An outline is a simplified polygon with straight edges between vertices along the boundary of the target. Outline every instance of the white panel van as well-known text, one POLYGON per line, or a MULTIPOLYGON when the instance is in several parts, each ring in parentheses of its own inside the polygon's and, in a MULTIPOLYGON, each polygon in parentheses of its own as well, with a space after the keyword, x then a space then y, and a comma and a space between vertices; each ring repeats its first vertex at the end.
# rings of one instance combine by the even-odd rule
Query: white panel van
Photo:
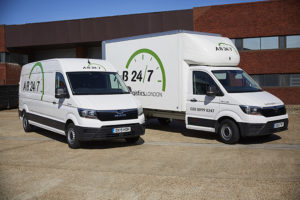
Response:
POLYGON ((97 140, 115 138, 124 138, 129 142, 136 142, 145 132, 144 124, 145 120, 142 107, 138 100, 132 95, 122 80, 113 66, 107 61, 92 59, 52 59, 26 64, 22 68, 19 86, 19 115, 22 120, 25 132, 31 131, 34 126, 49 130, 66 136, 68 144, 70 148, 79 148, 81 141, 97 140))
POLYGON ((104 41, 102 45, 102 58, 114 64, 125 82, 132 88, 132 92, 142 103, 146 117, 157 117, 162 122, 167 122, 171 119, 185 120, 186 128, 191 129, 219 133, 221 141, 231 144, 238 142, 241 136, 251 136, 266 135, 288 129, 288 116, 283 102, 273 95, 263 90, 248 74, 238 67, 240 60, 239 52, 230 39, 217 34, 201 33, 197 32, 176 30, 176 31, 165 32, 104 41))

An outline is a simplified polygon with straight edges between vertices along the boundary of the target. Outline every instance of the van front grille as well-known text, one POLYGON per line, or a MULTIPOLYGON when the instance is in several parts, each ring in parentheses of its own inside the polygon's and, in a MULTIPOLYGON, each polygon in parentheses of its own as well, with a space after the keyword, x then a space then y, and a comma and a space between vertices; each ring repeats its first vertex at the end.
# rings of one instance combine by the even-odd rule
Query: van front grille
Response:
POLYGON ((281 105, 279 106, 265 107, 261 109, 261 111, 262 115, 266 117, 270 117, 282 115, 286 114, 286 109, 284 105, 281 105))
POLYGON ((122 120, 137 119, 138 117, 138 110, 136 109, 124 109, 122 110, 109 110, 97 111, 97 118, 102 121, 109 121, 122 120))

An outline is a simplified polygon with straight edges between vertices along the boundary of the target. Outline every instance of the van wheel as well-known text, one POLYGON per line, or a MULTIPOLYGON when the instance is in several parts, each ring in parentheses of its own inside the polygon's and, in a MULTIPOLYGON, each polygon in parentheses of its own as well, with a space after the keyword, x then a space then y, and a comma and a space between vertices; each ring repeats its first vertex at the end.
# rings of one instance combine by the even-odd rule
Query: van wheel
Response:
POLYGON ((23 111, 22 122, 24 131, 27 132, 31 132, 33 129, 32 125, 30 125, 27 117, 26 111, 23 111))
POLYGON ((227 144, 234 144, 238 142, 240 138, 239 128, 238 127, 234 121, 227 119, 226 119, 222 121, 219 127, 219 136, 221 141, 227 144))
POLYGON ((80 147, 80 142, 78 136, 78 134, 76 130, 75 125, 71 123, 72 124, 69 124, 66 131, 66 135, 68 146, 73 149, 76 149, 80 147))
POLYGON ((140 140, 140 136, 136 136, 138 137, 125 138, 126 142, 131 144, 135 144, 136 143, 140 140))

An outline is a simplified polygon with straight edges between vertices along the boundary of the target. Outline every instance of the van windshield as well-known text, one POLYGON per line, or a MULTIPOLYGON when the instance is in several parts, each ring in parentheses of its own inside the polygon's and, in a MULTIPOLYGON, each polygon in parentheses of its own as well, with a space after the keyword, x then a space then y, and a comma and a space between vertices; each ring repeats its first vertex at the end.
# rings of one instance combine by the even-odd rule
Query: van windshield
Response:
POLYGON ((219 81, 221 83, 228 93, 234 93, 251 92, 255 92, 262 91, 262 90, 258 84, 245 72, 241 70, 216 70, 212 71, 214 75, 219 81))
POLYGON ((73 95, 95 95, 116 94, 129 94, 129 90, 128 89, 117 73, 113 72, 67 72, 67 76, 72 90, 73 95))

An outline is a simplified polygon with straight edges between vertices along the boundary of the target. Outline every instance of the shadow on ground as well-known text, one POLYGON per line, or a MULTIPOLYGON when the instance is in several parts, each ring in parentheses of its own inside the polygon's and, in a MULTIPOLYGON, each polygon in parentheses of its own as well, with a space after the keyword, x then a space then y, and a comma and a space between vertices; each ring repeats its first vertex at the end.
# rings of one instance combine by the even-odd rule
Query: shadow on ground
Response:
MULTIPOLYGON (((136 143, 128 143, 124 140, 126 139, 111 139, 107 140, 95 141, 81 142, 81 148, 86 149, 103 149, 116 148, 132 146, 140 145, 144 143, 144 141, 141 137, 136 143)), ((55 140, 59 142, 65 143, 67 145, 66 137, 62 135, 43 129, 37 128, 36 129, 34 132, 45 137, 55 140)))
POLYGON ((241 138, 240 142, 238 143, 242 144, 246 144, 244 145, 251 144, 259 144, 266 143, 274 141, 281 139, 281 137, 275 134, 270 134, 272 135, 261 136, 251 137, 241 138))
MULTIPOLYGON (((170 132, 176 134, 180 134, 186 137, 190 137, 209 140, 216 140, 220 141, 219 138, 218 134, 210 132, 199 131, 195 130, 186 129, 184 122, 182 121, 173 120, 170 124, 166 125, 161 125, 158 120, 155 119, 151 119, 147 121, 146 126, 147 129, 157 130, 170 132)), ((275 134, 270 134, 272 135, 241 138, 239 144, 246 144, 244 145, 251 144, 257 144, 266 143, 281 139, 281 137, 275 134)))

